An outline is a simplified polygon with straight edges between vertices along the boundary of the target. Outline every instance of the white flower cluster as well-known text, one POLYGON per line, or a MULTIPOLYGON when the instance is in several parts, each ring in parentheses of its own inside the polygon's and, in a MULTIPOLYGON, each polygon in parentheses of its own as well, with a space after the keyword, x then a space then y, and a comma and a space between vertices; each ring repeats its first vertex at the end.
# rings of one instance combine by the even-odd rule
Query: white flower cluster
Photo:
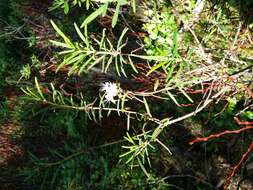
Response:
POLYGON ((108 82, 104 82, 106 83, 102 83, 100 90, 100 91, 104 91, 105 93, 105 97, 106 101, 114 103, 116 102, 115 98, 118 94, 118 88, 116 83, 108 82))

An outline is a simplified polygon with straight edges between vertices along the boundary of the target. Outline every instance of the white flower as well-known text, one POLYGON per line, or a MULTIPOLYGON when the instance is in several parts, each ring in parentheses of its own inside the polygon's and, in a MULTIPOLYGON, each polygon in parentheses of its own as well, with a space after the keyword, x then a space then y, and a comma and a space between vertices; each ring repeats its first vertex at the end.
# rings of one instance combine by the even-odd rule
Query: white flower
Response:
POLYGON ((196 5, 192 12, 194 14, 198 16, 201 12, 203 9, 205 4, 205 0, 197 0, 196 5))
POLYGON ((116 83, 108 82, 104 82, 106 83, 102 83, 100 91, 104 91, 105 93, 105 99, 109 102, 115 103, 116 100, 114 99, 116 95, 117 97, 118 93, 118 88, 116 83))

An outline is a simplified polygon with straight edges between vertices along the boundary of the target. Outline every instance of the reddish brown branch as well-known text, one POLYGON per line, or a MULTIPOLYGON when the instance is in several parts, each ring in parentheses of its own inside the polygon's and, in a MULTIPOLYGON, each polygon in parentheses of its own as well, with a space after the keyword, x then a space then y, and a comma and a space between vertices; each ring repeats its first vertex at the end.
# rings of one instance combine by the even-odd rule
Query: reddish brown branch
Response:
POLYGON ((253 140, 250 145, 249 145, 247 150, 246 151, 242 156, 238 163, 232 168, 227 178, 226 179, 224 186, 224 190, 226 190, 228 187, 232 178, 239 169, 243 162, 245 162, 248 157, 250 153, 253 149, 253 140))
POLYGON ((202 94, 208 91, 210 89, 201 89, 199 90, 188 90, 187 93, 190 94, 202 94))
POLYGON ((244 122, 241 121, 236 117, 234 118, 238 125, 253 125, 253 122, 246 122, 248 121, 244 122))
POLYGON ((217 138, 224 135, 229 134, 236 134, 241 133, 241 132, 246 130, 253 129, 253 126, 246 126, 246 127, 236 130, 227 130, 217 134, 213 134, 207 137, 198 137, 190 142, 189 143, 190 145, 194 145, 192 144, 199 142, 204 142, 209 140, 213 138, 217 138))
POLYGON ((182 107, 189 107, 194 105, 192 104, 180 104, 177 106, 182 107))

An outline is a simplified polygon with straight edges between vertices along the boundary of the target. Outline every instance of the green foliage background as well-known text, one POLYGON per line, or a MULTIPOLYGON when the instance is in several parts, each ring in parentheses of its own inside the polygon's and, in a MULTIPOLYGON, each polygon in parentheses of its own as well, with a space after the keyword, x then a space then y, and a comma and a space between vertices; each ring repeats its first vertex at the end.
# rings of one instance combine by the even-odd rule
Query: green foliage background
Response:
MULTIPOLYGON (((235 60, 227 55, 237 34, 237 26, 242 16, 237 4, 233 1, 214 3, 214 13, 204 12, 199 20, 193 20, 191 13, 196 2, 190 0, 180 6, 177 1, 166 2, 162 1, 147 2, 143 7, 133 0, 104 3, 96 3, 88 1, 69 1, 55 0, 52 4, 45 2, 37 2, 46 4, 49 10, 44 13, 46 26, 53 30, 53 38, 41 49, 36 46, 40 41, 33 25, 25 22, 22 5, 35 5, 34 1, 8 1, 0 0, 0 80, 0 129, 4 130, 12 123, 13 131, 10 136, 10 142, 20 147, 22 155, 0 166, 0 182, 4 188, 23 189, 69 190, 92 189, 212 189, 220 176, 211 177, 206 172, 204 166, 212 155, 226 157, 225 150, 234 156, 227 158, 229 163, 233 163, 240 158, 237 146, 232 150, 227 150, 222 138, 190 148, 188 142, 199 135, 205 136, 226 130, 235 130, 239 128, 233 118, 239 115, 244 121, 252 121, 253 117, 252 106, 245 110, 245 106, 252 105, 252 99, 241 89, 246 85, 252 90, 252 70, 246 70, 243 76, 237 77, 238 83, 234 86, 231 81, 222 78, 224 73, 219 68, 203 71, 215 77, 214 81, 221 84, 220 92, 230 85, 235 88, 218 97, 210 98, 210 102, 217 99, 218 104, 210 104, 197 115, 193 114, 185 120, 170 124, 171 120, 193 113, 208 101, 201 94, 191 95, 192 90, 200 90, 195 86, 210 78, 199 74, 191 74, 192 71, 204 68, 203 64, 208 65, 210 60, 201 53, 201 45, 205 50, 204 55, 210 55, 215 65, 223 60, 227 65, 224 72, 231 75, 252 65, 251 52, 252 44, 241 45, 235 44, 235 60), (117 81, 123 90, 119 92, 117 105, 105 103, 100 89, 102 84, 95 80, 117 81), (106 10, 109 15, 109 22, 105 24, 106 30, 102 30, 100 17, 105 16, 106 10), (144 84, 133 83, 134 76, 141 76, 144 84), (131 50, 136 43, 141 45, 141 50, 136 52, 131 50), (101 78, 94 79, 94 75, 101 66, 101 78), (146 88, 144 91, 136 92, 132 90, 140 86, 146 88), (188 26, 194 27, 195 33, 182 28, 188 26), (136 62, 143 62, 145 67, 143 72, 136 62), (51 60, 56 68, 51 72, 50 66, 51 60), (131 22, 126 24, 124 14, 131 22), (145 85, 145 81, 151 80, 151 84, 145 85), (205 177, 199 177, 197 172, 201 173, 205 177), (244 65, 239 65, 237 61, 242 61, 244 65), (190 104, 196 107, 181 106, 190 104), (145 37, 136 36, 143 33, 145 37), (179 176, 185 177, 173 180, 179 176), (138 10, 143 13, 140 17, 138 10), (135 25, 137 32, 133 30, 135 25), (194 33, 200 41, 195 38, 194 33)), ((249 32, 240 36, 245 42, 252 31, 251 24, 247 19, 247 28, 249 32)), ((245 147, 251 139, 248 135, 239 146, 245 147)), ((208 2, 208 6, 213 6, 212 2, 208 2)))

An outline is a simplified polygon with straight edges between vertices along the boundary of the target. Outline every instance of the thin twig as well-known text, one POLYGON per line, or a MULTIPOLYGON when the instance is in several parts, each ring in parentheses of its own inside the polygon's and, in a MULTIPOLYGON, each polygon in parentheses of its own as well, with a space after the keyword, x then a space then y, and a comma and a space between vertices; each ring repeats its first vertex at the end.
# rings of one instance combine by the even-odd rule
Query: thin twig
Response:
POLYGON ((243 163, 245 162, 249 155, 253 150, 253 140, 250 145, 249 145, 247 150, 246 151, 242 156, 238 163, 234 166, 226 179, 224 187, 224 190, 227 190, 229 185, 232 178, 239 169, 242 164, 243 163))
POLYGON ((75 153, 68 156, 61 160, 55 162, 49 163, 39 163, 36 165, 41 165, 46 167, 50 167, 61 164, 74 158, 79 156, 83 154, 85 154, 93 150, 107 147, 113 145, 121 143, 126 141, 124 138, 123 140, 115 141, 108 143, 97 146, 91 147, 87 149, 78 151, 79 152, 75 152, 75 153))
POLYGON ((213 134, 208 136, 209 137, 198 137, 190 142, 188 143, 191 145, 192 145, 198 142, 205 142, 209 140, 214 138, 218 138, 224 135, 229 134, 238 134, 244 131, 251 129, 253 129, 253 126, 249 126, 236 130, 227 130, 217 134, 213 134))
POLYGON ((222 90, 210 98, 209 100, 205 101, 205 103, 197 109, 194 111, 181 117, 175 119, 168 122, 168 125, 170 125, 186 119, 195 115, 201 111, 215 99, 219 97, 221 95, 226 92, 226 89, 224 89, 222 90))

